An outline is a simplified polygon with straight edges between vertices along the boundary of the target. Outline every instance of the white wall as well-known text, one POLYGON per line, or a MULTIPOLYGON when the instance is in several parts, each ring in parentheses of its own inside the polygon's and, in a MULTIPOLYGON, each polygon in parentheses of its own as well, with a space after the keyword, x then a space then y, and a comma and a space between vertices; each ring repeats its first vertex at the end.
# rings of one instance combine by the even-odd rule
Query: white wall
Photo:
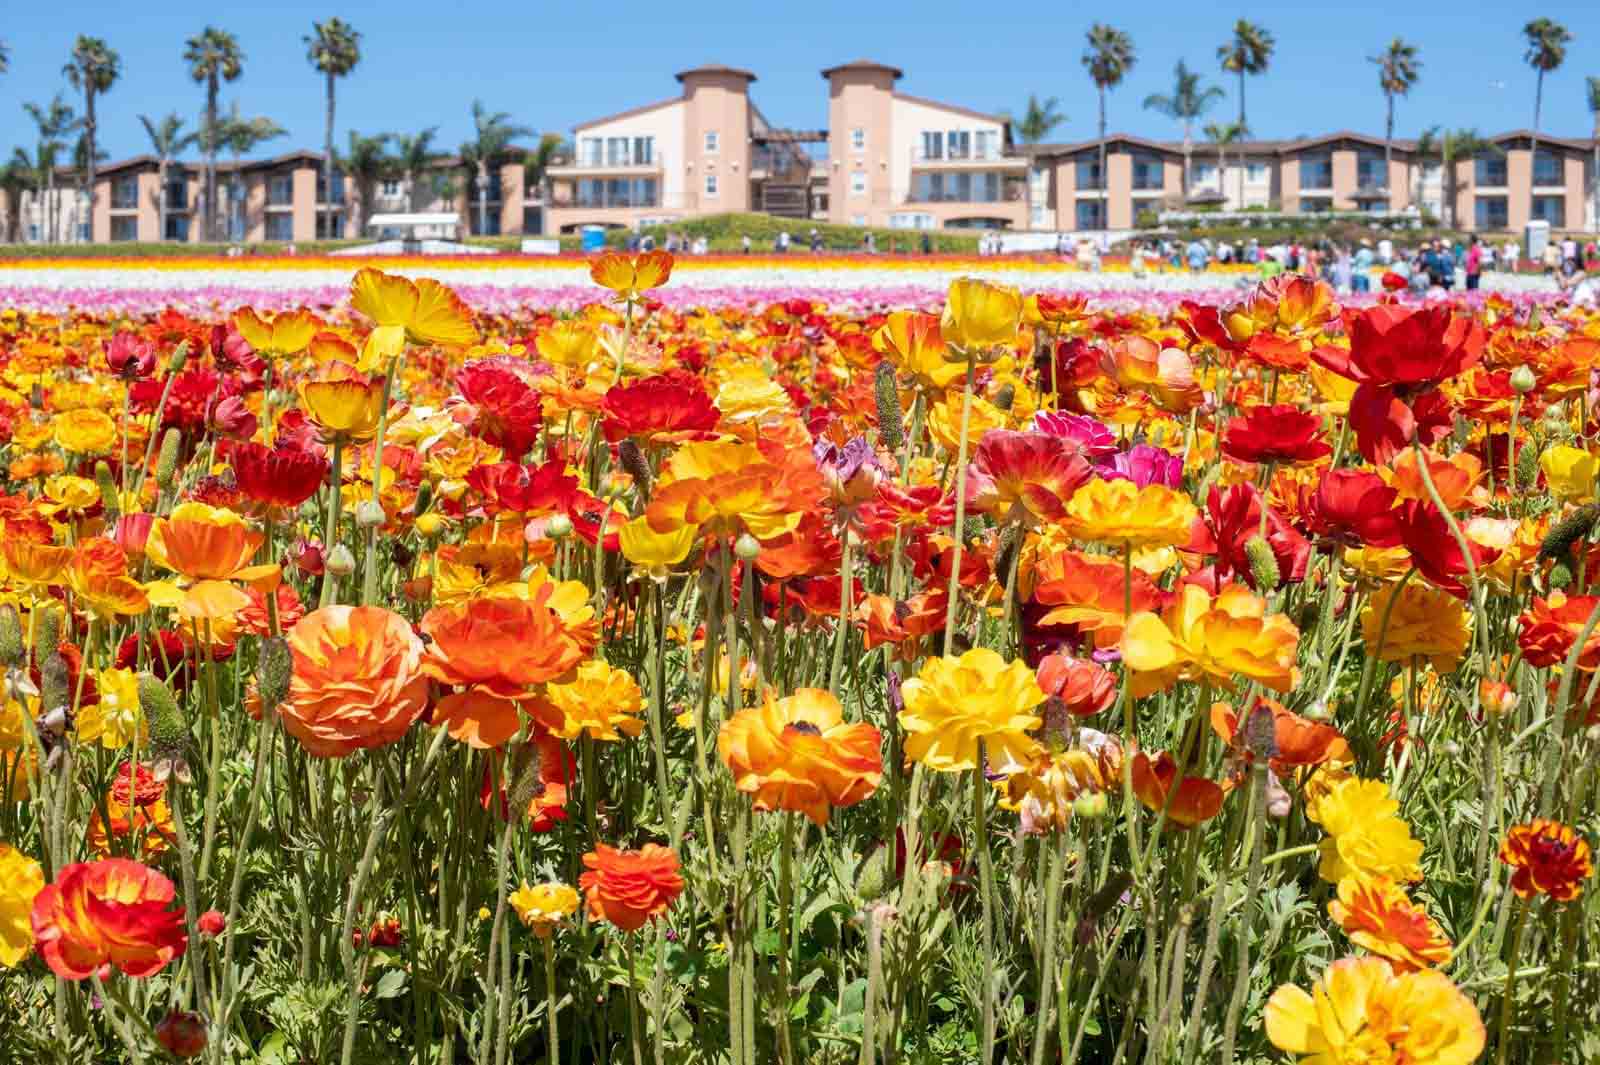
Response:
MULTIPOLYGON (((578 127, 574 132, 575 147, 585 137, 653 137, 655 155, 661 170, 661 207, 679 209, 684 207, 685 164, 688 154, 684 143, 687 101, 675 100, 642 113, 603 123, 578 127)), ((577 161, 581 164, 581 154, 577 161)))
POLYGON ((889 157, 892 201, 896 205, 906 203, 911 193, 911 166, 914 150, 920 148, 923 131, 970 131, 974 136, 981 131, 995 134, 997 145, 1003 128, 1000 122, 982 120, 961 112, 911 101, 896 94, 891 105, 891 149, 889 157))

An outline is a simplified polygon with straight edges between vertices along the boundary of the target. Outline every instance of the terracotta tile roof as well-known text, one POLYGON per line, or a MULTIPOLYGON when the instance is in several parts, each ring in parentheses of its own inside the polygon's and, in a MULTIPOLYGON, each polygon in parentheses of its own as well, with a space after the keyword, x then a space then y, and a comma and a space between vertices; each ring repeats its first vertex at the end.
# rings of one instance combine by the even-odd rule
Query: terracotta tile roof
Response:
POLYGON ((849 72, 888 72, 895 80, 903 77, 903 71, 898 68, 866 59, 859 59, 825 69, 821 73, 822 78, 830 78, 834 73, 849 72))
POLYGON ((696 74, 718 74, 739 76, 753 82, 758 77, 750 71, 720 64, 707 64, 682 71, 674 75, 679 82, 683 82, 688 76, 696 74))

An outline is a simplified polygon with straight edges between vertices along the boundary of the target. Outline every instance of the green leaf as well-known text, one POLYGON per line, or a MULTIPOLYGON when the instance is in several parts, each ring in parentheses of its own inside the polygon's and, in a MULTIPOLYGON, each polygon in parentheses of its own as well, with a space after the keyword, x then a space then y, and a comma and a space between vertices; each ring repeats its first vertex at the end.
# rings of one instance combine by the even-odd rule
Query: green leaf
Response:
POLYGON ((372 997, 381 1000, 397 997, 402 993, 406 982, 406 974, 404 970, 398 969, 393 969, 383 975, 377 982, 372 997))

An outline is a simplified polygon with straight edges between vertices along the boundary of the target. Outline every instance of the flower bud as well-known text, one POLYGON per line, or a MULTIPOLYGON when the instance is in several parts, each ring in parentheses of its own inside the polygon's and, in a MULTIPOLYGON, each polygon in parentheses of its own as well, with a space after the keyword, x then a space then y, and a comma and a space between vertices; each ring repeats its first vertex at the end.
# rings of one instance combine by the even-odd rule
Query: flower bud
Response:
POLYGON ((550 518, 546 527, 547 536, 554 540, 562 540, 574 533, 571 517, 563 513, 557 513, 550 518))
POLYGON ((1524 446, 1517 452, 1516 469, 1517 478, 1519 485, 1531 487, 1536 483, 1540 469, 1539 462, 1540 454, 1537 448, 1529 444, 1524 446))
POLYGON ((189 341, 183 340, 174 350, 170 357, 167 369, 169 373, 176 374, 182 371, 186 365, 189 349, 189 341))
POLYGON ((418 485, 413 510, 416 515, 421 515, 428 511, 431 504, 434 492, 433 486, 431 481, 424 479, 418 485))
POLYGON ((1073 815, 1078 818, 1089 820, 1098 820, 1107 813, 1108 804, 1105 794, 1099 791, 1093 791, 1081 794, 1075 798, 1072 804, 1073 815))
POLYGON ((1268 541, 1258 533, 1247 541, 1245 550, 1250 566, 1252 576, 1259 591, 1269 593, 1277 589, 1280 582, 1280 572, 1275 555, 1268 541))
POLYGON ((60 643, 62 634, 63 616, 60 606, 54 600, 37 605, 32 612, 32 622, 34 630, 33 652, 35 662, 43 662, 55 654, 60 643))
POLYGON ((156 1042, 171 1055, 180 1059, 192 1059, 204 1054, 208 1041, 205 1019, 198 1013, 189 1011, 173 1011, 155 1026, 154 1031, 156 1042))
POLYGON ((897 451, 904 442, 903 416, 893 366, 886 360, 878 364, 875 376, 874 389, 879 435, 882 444, 891 451, 897 451))
POLYGON ((1537 386, 1537 378, 1531 368, 1524 364, 1518 367, 1510 374, 1510 385, 1513 390, 1522 395, 1532 392, 1537 386))
POLYGON ((226 916, 214 908, 206 911, 197 918, 196 923, 197 930, 203 935, 213 938, 220 936, 225 930, 226 926, 226 916))
POLYGON ((94 472, 96 483, 104 509, 107 523, 114 523, 120 515, 120 499, 109 466, 104 460, 96 461, 94 472))
POLYGON ((753 561, 758 558, 761 552, 761 546, 758 540, 746 531, 737 539, 734 547, 737 557, 743 561, 753 561))
POLYGON ((1565 561, 1556 563, 1551 567, 1548 577, 1548 584, 1551 589, 1561 590, 1570 586, 1574 578, 1570 567, 1565 561))
POLYGON ((415 519, 414 525, 419 535, 430 539, 438 535, 444 528, 446 524, 445 518, 436 512, 429 511, 421 514, 415 519))
POLYGON ((356 508, 355 519, 358 528, 371 529, 381 527, 387 519, 385 512, 381 504, 374 500, 368 499, 360 502, 356 508))
POLYGON ((19 614, 14 604, 0 604, 0 668, 13 669, 20 667, 24 661, 25 651, 19 614))
POLYGON ((181 440, 181 433, 176 427, 168 429, 161 442, 156 472, 157 486, 164 490, 170 489, 173 485, 178 465, 181 440))
POLYGON ((327 556, 325 563, 326 572, 341 578, 349 575, 356 569, 356 561, 353 554, 347 546, 341 543, 336 545, 327 556))
POLYGON ((276 708, 287 697, 293 668, 293 657, 286 640, 282 636, 264 638, 261 644, 257 673, 258 689, 264 709, 276 708))
POLYGON ((185 755, 190 741, 189 728, 170 689, 152 673, 141 673, 138 677, 139 704, 148 725, 153 772, 157 779, 165 780, 172 775, 185 784, 191 779, 185 755))

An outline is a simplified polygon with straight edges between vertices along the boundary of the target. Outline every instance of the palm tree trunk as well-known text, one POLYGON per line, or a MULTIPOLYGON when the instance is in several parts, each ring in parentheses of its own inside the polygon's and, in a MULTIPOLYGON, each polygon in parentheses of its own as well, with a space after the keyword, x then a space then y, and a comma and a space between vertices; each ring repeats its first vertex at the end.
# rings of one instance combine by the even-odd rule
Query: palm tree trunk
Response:
POLYGON ((46 198, 44 216, 46 230, 45 243, 56 243, 58 238, 56 216, 58 205, 55 193, 55 167, 53 163, 47 171, 46 198))
POLYGON ((1100 186, 1101 212, 1100 223, 1102 229, 1109 229, 1109 183, 1107 169, 1106 120, 1106 94, 1104 86, 1099 86, 1099 157, 1098 174, 1100 186))
POLYGON ((92 231, 96 189, 96 127, 95 94, 91 82, 85 79, 85 132, 87 156, 85 169, 88 192, 90 237, 92 237, 92 231))
POLYGON ((1540 68, 1536 80, 1536 97, 1530 156, 1529 195, 1527 220, 1531 221, 1533 217, 1533 209, 1538 140, 1542 101, 1542 86, 1544 71, 1540 68))
POLYGON ((206 170, 204 186, 204 216, 202 226, 202 238, 209 242, 215 242, 216 192, 217 119, 217 102, 218 86, 217 75, 214 71, 208 76, 206 115, 206 170))
POLYGON ((1385 139, 1385 168, 1383 178, 1383 187, 1387 200, 1385 206, 1387 210, 1392 208, 1393 201, 1390 189, 1394 119, 1394 94, 1386 91, 1387 101, 1386 132, 1385 139))
POLYGON ((1593 202, 1593 229, 1600 233, 1600 111, 1598 111, 1592 139, 1593 145, 1593 158, 1591 170, 1592 198, 1593 202))
POLYGON ((478 235, 485 235, 487 227, 487 195, 488 167, 487 160, 481 158, 477 164, 478 188, 478 235))
POLYGON ((335 76, 330 70, 326 77, 325 150, 323 170, 324 199, 327 205, 321 237, 329 238, 333 236, 333 218, 332 207, 334 200, 332 171, 334 151, 335 101, 335 76))
POLYGON ((1239 84, 1239 124, 1242 136, 1246 128, 1245 81, 1246 74, 1242 64, 1238 72, 1239 84))
POLYGON ((1192 121, 1186 118, 1183 127, 1183 148, 1184 164, 1182 188, 1184 201, 1181 206, 1186 208, 1191 186, 1192 128, 1192 121))

